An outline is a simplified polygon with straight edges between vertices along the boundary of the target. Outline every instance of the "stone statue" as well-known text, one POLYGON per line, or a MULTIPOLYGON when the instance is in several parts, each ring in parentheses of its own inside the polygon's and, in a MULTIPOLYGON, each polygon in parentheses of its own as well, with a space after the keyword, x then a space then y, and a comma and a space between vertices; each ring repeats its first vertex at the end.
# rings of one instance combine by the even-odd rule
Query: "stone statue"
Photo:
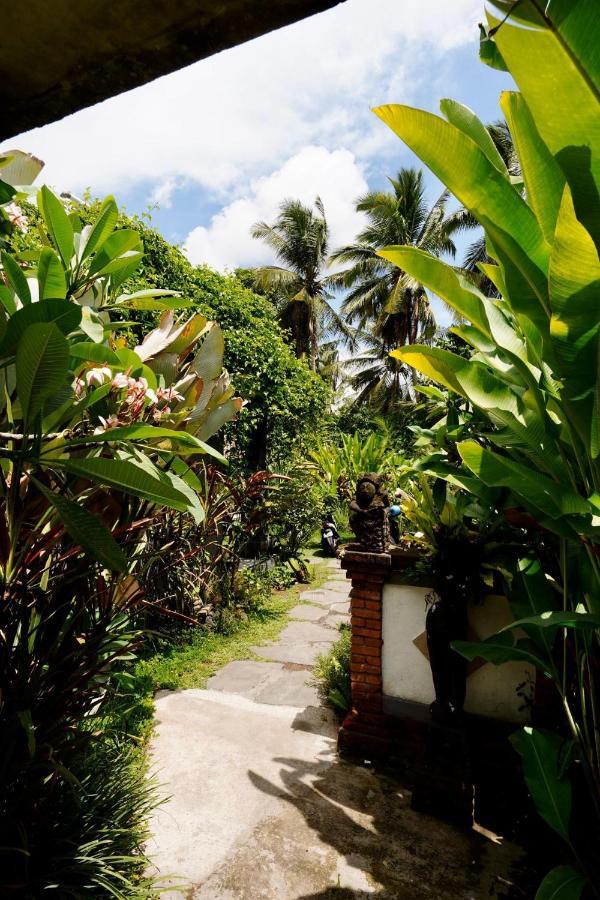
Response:
POLYGON ((350 504, 350 512, 349 523, 358 541, 347 548, 355 551, 375 553, 388 553, 390 541, 388 516, 389 498, 387 491, 384 486, 382 476, 376 473, 365 473, 360 475, 357 481, 355 498, 350 504))

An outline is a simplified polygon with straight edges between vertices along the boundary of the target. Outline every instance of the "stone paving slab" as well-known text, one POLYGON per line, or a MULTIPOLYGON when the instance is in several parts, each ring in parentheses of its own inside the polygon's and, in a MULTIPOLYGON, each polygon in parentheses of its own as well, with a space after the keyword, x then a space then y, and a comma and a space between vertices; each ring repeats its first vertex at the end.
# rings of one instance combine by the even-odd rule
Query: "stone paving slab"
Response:
POLYGON ((334 626, 339 629, 340 626, 350 624, 350 616, 347 614, 333 614, 328 617, 328 621, 330 625, 334 626))
POLYGON ((332 643, 336 638, 335 631, 329 628, 324 625, 311 622, 291 621, 282 631, 279 638, 278 643, 282 644, 309 643, 319 642, 332 643))
POLYGON ((341 602, 336 602, 331 605, 330 610, 330 614, 350 614, 350 601, 344 601, 346 602, 339 601, 341 602))
POLYGON ((271 662, 244 660, 237 660, 229 663, 207 681, 208 689, 226 691, 248 697, 253 696, 256 690, 273 677, 274 669, 279 672, 283 669, 283 665, 271 662))
POLYGON ((350 592, 351 586, 346 582, 341 582, 337 581, 327 581, 322 585, 322 589, 329 592, 338 594, 339 593, 348 596, 350 592))
POLYGON ((304 602, 314 603, 328 608, 334 602, 341 599, 339 595, 335 595, 331 592, 325 590, 321 588, 321 589, 308 590, 300 594, 300 599, 304 602))
POLYGON ((257 703, 292 706, 303 709, 309 706, 315 706, 319 704, 319 699, 316 686, 311 684, 312 676, 310 669, 304 669, 288 671, 283 668, 278 675, 262 685, 253 698, 257 703))
POLYGON ((251 652, 264 659, 276 662, 287 663, 308 666, 313 666, 318 656, 322 654, 326 650, 328 645, 324 643, 308 643, 284 644, 275 643, 251 647, 251 652))
POLYGON ((293 619, 308 621, 317 621, 324 618, 327 613, 323 608, 306 604, 300 604, 292 609, 289 616, 293 619))

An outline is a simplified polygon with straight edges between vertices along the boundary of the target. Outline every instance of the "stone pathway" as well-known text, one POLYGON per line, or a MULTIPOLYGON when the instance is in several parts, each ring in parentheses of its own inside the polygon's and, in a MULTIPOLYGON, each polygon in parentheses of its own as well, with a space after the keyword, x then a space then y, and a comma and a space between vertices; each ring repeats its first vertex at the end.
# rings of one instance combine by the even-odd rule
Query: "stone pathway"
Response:
POLYGON ((474 833, 467 834, 409 809, 410 796, 394 781, 375 774, 370 768, 339 761, 336 755, 337 724, 332 713, 321 706, 310 674, 314 660, 338 638, 338 624, 349 619, 348 585, 336 561, 330 561, 331 577, 321 589, 304 591, 278 641, 252 648, 260 660, 230 662, 210 680, 206 689, 158 693, 156 701, 157 730, 152 746, 152 760, 167 799, 154 816, 149 853, 162 884, 171 886, 165 897, 204 900, 342 900, 371 897, 386 900, 468 900, 509 896, 500 890, 516 849, 497 845, 474 833))

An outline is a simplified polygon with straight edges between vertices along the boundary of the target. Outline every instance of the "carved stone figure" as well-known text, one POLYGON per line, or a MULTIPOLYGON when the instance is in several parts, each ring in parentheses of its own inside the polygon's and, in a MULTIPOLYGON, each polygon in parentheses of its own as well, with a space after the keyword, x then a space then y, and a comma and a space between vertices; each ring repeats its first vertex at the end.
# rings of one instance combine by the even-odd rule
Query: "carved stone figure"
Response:
POLYGON ((386 553, 389 549, 390 539, 388 518, 389 496, 384 486, 382 477, 376 473, 365 473, 360 475, 357 481, 355 498, 350 504, 350 513, 349 522, 357 540, 356 544, 351 545, 351 549, 356 551, 376 553, 386 553))

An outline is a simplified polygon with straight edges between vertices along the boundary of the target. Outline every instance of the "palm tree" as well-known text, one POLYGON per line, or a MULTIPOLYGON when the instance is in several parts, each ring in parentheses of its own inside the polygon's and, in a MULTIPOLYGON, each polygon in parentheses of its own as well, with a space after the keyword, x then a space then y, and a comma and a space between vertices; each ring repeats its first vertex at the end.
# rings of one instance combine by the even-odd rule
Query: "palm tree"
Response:
POLYGON ((281 266, 264 266, 254 270, 255 281, 258 288, 268 291, 279 312, 281 324, 291 332, 297 358, 308 356, 313 370, 317 367, 319 341, 340 337, 351 345, 354 333, 330 304, 332 296, 327 290, 323 270, 326 264, 328 249, 328 228, 322 201, 317 196, 314 210, 297 200, 287 199, 282 202, 274 225, 259 222, 252 226, 251 234, 255 238, 264 240, 274 252, 281 266))
POLYGON ((382 342, 384 351, 406 344, 430 340, 435 331, 435 320, 425 288, 396 266, 378 256, 377 251, 387 245, 412 245, 435 255, 446 253, 454 257, 456 249, 451 236, 465 224, 462 211, 449 215, 446 209, 450 195, 446 190, 430 208, 426 202, 422 171, 404 167, 395 179, 389 178, 392 192, 370 192, 356 202, 356 210, 366 213, 368 222, 354 244, 340 248, 330 256, 333 263, 351 263, 350 267, 331 278, 330 283, 349 290, 341 306, 349 322, 369 331, 382 342))
POLYGON ((367 405, 384 416, 397 411, 402 401, 415 400, 412 377, 412 370, 395 357, 390 356, 389 348, 383 338, 368 332, 358 334, 363 349, 361 354, 343 363, 347 373, 347 383, 354 393, 353 405, 358 406, 367 405))

